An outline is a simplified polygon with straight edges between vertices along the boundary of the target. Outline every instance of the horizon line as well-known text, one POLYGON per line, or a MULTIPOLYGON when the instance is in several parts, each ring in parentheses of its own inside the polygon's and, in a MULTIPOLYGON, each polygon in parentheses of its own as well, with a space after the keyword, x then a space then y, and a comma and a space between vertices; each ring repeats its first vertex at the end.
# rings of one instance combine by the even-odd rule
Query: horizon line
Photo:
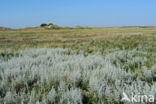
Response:
MULTIPOLYGON (((125 25, 121 26, 82 26, 83 27, 97 28, 114 28, 127 27, 156 27, 156 25, 125 25)), ((15 27, 3 26, 0 25, 1 28, 5 28, 14 29, 20 29, 31 28, 35 28, 40 27, 40 25, 38 26, 30 26, 15 28, 17 27, 13 28, 15 27)), ((80 26, 82 25, 70 26, 62 26, 58 25, 58 26, 63 27, 70 27, 75 28, 73 27, 80 26)))

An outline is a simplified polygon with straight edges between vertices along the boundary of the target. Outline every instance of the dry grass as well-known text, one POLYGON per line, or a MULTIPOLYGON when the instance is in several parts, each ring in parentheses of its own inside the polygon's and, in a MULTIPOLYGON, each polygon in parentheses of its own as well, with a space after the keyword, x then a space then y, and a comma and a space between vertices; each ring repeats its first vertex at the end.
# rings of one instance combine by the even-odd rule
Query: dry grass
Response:
POLYGON ((120 44, 120 43, 125 47, 124 45, 128 42, 134 41, 134 42, 129 44, 132 44, 136 43, 136 44, 140 43, 141 40, 147 41, 150 43, 151 43, 156 33, 156 28, 154 27, 147 28, 133 27, 127 27, 125 28, 102 28, 82 29, 69 29, 53 30, 35 29, 27 29, 7 31, 0 31, 0 50, 4 50, 9 49, 17 50, 27 48, 46 47, 68 47, 77 48, 80 46, 92 46, 91 41, 95 41, 93 42, 95 43, 110 41, 108 42, 113 41, 118 44, 120 44))

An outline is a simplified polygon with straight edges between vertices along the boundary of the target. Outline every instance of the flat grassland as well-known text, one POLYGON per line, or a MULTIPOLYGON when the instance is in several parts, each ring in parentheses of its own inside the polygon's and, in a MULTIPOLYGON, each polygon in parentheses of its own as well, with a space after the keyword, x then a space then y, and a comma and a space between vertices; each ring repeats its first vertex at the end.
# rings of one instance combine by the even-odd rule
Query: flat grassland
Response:
POLYGON ((13 49, 17 50, 27 48, 48 47, 68 47, 76 49, 81 47, 85 47, 89 50, 92 51, 96 50, 96 47, 110 48, 131 49, 138 47, 139 45, 146 49, 148 47, 147 46, 154 48, 149 50, 154 51, 155 51, 155 47, 152 47, 155 43, 156 39, 156 27, 148 27, 144 28, 138 27, 123 27, 121 28, 102 28, 82 29, 66 29, 54 30, 34 29, 24 29, 18 30, 0 31, 0 49, 13 49))

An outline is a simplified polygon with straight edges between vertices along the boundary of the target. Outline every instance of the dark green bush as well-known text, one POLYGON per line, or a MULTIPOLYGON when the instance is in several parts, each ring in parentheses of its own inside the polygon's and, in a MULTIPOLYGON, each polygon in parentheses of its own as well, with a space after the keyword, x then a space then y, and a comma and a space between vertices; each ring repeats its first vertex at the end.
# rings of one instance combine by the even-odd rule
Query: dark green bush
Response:
POLYGON ((44 27, 48 25, 46 24, 41 24, 40 27, 44 27))

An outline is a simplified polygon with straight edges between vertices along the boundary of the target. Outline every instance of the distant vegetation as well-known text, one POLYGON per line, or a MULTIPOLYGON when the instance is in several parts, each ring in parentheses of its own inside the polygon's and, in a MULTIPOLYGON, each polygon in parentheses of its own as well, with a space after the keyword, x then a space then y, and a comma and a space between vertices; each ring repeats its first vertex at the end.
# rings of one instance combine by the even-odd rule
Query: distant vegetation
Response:
POLYGON ((58 25, 52 23, 46 24, 44 23, 39 26, 42 27, 46 29, 90 29, 90 27, 78 26, 74 27, 76 28, 72 27, 62 27, 58 25))
POLYGON ((44 27, 48 25, 46 24, 41 24, 40 27, 44 27))
POLYGON ((4 27, 0 27, 0 31, 13 30, 10 28, 4 27))
POLYGON ((44 27, 46 29, 59 29, 63 28, 59 26, 51 23, 49 24, 41 24, 40 27, 44 27))

